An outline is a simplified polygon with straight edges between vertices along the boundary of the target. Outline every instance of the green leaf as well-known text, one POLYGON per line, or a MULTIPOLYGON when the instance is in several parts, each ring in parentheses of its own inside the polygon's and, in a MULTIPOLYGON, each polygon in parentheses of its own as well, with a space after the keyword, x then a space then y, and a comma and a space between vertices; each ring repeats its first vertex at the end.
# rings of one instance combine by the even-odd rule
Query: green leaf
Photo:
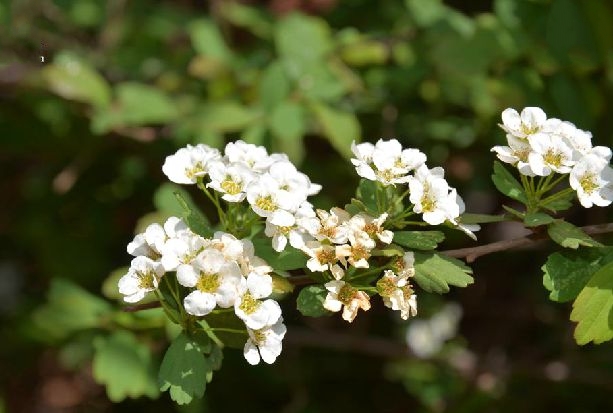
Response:
POLYGON ((394 233, 393 242, 397 244, 410 249, 425 250, 431 250, 436 248, 438 244, 445 239, 445 235, 439 231, 399 231, 394 233))
POLYGON ((237 349, 243 349, 248 336, 244 323, 233 311, 222 311, 208 314, 205 318, 203 325, 208 334, 213 335, 222 342, 225 347, 237 349), (237 330, 236 332, 228 331, 215 331, 216 328, 237 330))
POLYGON ((207 219, 201 211, 193 204, 188 201, 190 198, 185 199, 181 192, 175 192, 174 194, 184 211, 182 215, 189 228, 194 232, 206 238, 211 237, 214 233, 207 219))
POLYGON ((552 240, 564 247, 576 249, 580 246, 593 247, 601 247, 603 245, 593 239, 581 229, 563 220, 557 220, 548 226, 548 233, 552 240))
POLYGON ((460 223, 465 224, 469 225, 472 224, 477 224, 497 222, 502 222, 508 219, 505 215, 497 215, 481 214, 465 213, 460 216, 460 223))
POLYGON ((103 321, 112 311, 111 306, 105 301, 67 280, 59 278, 53 278, 48 294, 48 302, 33 313, 33 321, 36 327, 40 329, 45 339, 62 339, 74 332, 80 330, 99 327, 103 321))
POLYGON ((569 209, 573 204, 576 195, 575 192, 570 192, 551 200, 546 199, 539 202, 539 206, 553 212, 563 211, 569 209))
POLYGON ((496 161, 494 163, 494 172, 492 176, 492 180, 498 190, 503 194, 511 198, 526 204, 527 200, 526 195, 522 186, 500 162, 496 161))
POLYGON ((159 89, 149 85, 133 82, 125 82, 116 86, 115 90, 117 97, 116 101, 113 106, 106 109, 97 111, 92 118, 92 130, 96 133, 101 134, 118 127, 122 127, 137 126, 149 124, 160 124, 169 122, 177 118, 179 114, 175 102, 166 94, 159 89))
POLYGON ((306 255, 302 252, 288 245, 283 252, 276 252, 272 247, 272 243, 271 238, 257 237, 252 240, 254 246, 256 255, 264 260, 277 271, 287 271, 296 269, 305 268, 307 259, 306 255))
POLYGON ((262 106, 267 110, 271 110, 286 99, 291 90, 291 84, 280 61, 273 61, 263 72, 260 81, 259 90, 262 106))
MULTIPOLYGON (((358 186, 356 190, 356 194, 357 200, 362 205, 367 208, 367 212, 376 213, 378 209, 376 197, 377 187, 377 182, 366 179, 361 179, 358 186)), ((361 205, 355 205, 359 207, 361 205)))
POLYGON ((319 317, 331 314, 332 313, 323 307, 323 303, 328 293, 325 287, 321 285, 311 285, 302 289, 299 294, 297 300, 297 307, 302 315, 312 317, 319 317))
POLYGON ((473 271, 461 261, 454 258, 435 253, 415 252, 415 281, 420 287, 426 291, 441 294, 449 291, 449 285, 460 287, 464 287, 475 282, 470 274, 473 271))
POLYGON ((299 78, 305 71, 314 66, 320 64, 323 59, 332 48, 332 39, 329 27, 325 21, 319 18, 306 16, 298 13, 293 13, 283 18, 277 23, 275 33, 275 41, 277 48, 279 54, 286 64, 290 74, 295 78, 299 78))
POLYGON ((97 108, 105 108, 110 104, 111 98, 111 88, 105 79, 93 68, 74 54, 66 52, 61 52, 55 58, 53 64, 45 66, 42 70, 42 75, 47 84, 48 88, 58 95, 66 99, 87 103, 97 108))
POLYGON ((306 124, 304 110, 301 105, 288 101, 281 103, 275 107, 270 116, 270 129, 281 152, 286 153, 294 163, 299 164, 302 160, 304 156, 304 149, 302 141, 302 137, 306 131, 306 124))
POLYGON ((232 55, 231 50, 228 48, 218 27, 212 20, 203 18, 193 21, 188 28, 193 47, 200 54, 209 57, 221 62, 228 63, 231 61, 232 55))
POLYGON ((613 248, 591 248, 589 249, 582 249, 575 251, 564 251, 555 253, 549 256, 542 268, 544 274, 543 279, 543 283, 546 289, 550 291, 549 297, 552 301, 561 302, 566 302, 575 298, 585 286, 594 273, 613 260, 613 248))
POLYGON ((195 340, 188 338, 184 333, 180 333, 173 341, 165 354, 159 371, 158 382, 162 391, 169 391, 171 399, 181 405, 190 403, 194 397, 202 398, 205 391, 207 374, 212 371, 212 367, 202 352, 200 344, 195 340))
POLYGON ((579 345, 583 345, 592 341, 597 344, 610 340, 613 336, 613 262, 610 262, 595 273, 581 292, 573 304, 573 309, 570 316, 571 321, 578 322, 574 334, 575 339, 579 345))
POLYGON ((354 113, 342 112, 337 110, 323 104, 313 104, 312 109, 313 113, 322 130, 323 135, 327 138, 332 146, 342 155, 348 159, 352 157, 351 147, 351 143, 360 139, 361 132, 359 123, 354 113))
POLYGON ((150 348, 140 343, 132 333, 119 330, 106 337, 97 337, 94 342, 95 352, 93 360, 93 376, 97 382, 106 386, 106 391, 110 401, 119 402, 127 397, 136 398, 145 395, 154 399, 159 395, 150 348))
POLYGON ((203 128, 211 131, 220 133, 235 132, 241 131, 253 123, 260 118, 262 114, 256 110, 233 101, 226 101, 204 106, 199 121, 203 128))
POLYGON ((547 214, 538 212, 533 213, 527 213, 524 219, 524 223, 526 227, 535 227, 549 224, 555 221, 556 219, 547 214))
POLYGON ((213 234, 209 221, 197 206, 188 192, 180 186, 172 183, 163 183, 155 193, 153 199, 154 204, 158 210, 168 216, 177 216, 182 217, 191 230, 202 236, 209 237, 213 234))
POLYGON ((235 26, 242 27, 250 31, 261 38, 268 39, 272 36, 273 26, 270 16, 263 10, 259 8, 251 7, 235 2, 224 2, 220 4, 221 6, 221 11, 225 19, 235 26))

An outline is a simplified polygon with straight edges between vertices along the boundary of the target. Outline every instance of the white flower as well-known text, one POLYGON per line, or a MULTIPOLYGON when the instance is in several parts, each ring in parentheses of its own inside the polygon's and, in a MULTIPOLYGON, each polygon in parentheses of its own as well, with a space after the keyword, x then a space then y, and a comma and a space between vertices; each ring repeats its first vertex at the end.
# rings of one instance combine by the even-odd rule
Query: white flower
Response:
POLYGON ((241 163, 247 167, 252 171, 259 173, 263 173, 279 158, 273 157, 269 157, 265 148, 264 147, 246 143, 241 140, 228 143, 225 148, 225 155, 229 162, 230 163, 241 163))
POLYGON ((146 293, 157 289, 159 280, 164 274, 164 270, 161 264, 144 256, 138 256, 132 260, 128 273, 121 278, 118 283, 118 288, 120 293, 125 296, 124 301, 132 303, 140 301, 144 297, 146 293))
POLYGON ((416 356, 423 358, 431 357, 441 350, 445 342, 456 335, 459 323, 462 313, 461 307, 453 302, 445 305, 442 309, 431 318, 424 320, 414 320, 409 324, 406 335, 407 344, 416 356))
POLYGON ((525 140, 520 139, 507 133, 507 141, 509 146, 495 146, 490 150, 496 153, 498 158, 503 162, 516 166, 522 175, 534 176, 534 174, 530 168, 528 161, 528 157, 532 149, 529 143, 525 140))
POLYGON ((329 269, 336 280, 341 279, 344 275, 344 271, 338 263, 340 253, 340 257, 344 257, 345 252, 344 249, 337 246, 323 244, 317 241, 308 241, 302 249, 310 258, 307 262, 307 268, 314 272, 323 272, 329 269))
POLYGON ((206 185, 223 194, 222 199, 228 202, 240 202, 245 199, 246 195, 245 189, 248 184, 256 178, 255 174, 243 164, 239 163, 227 165, 222 162, 215 162, 210 165, 209 174, 211 182, 206 185))
MULTIPOLYGON (((348 236, 349 240, 352 244, 356 242, 366 234, 366 236, 373 240, 378 240, 385 244, 390 244, 393 239, 393 231, 383 229, 383 224, 387 218, 388 214, 386 213, 381 214, 378 218, 374 218, 364 213, 359 213, 350 218, 348 222, 349 233, 348 236)), ((373 246, 369 248, 374 248, 374 244, 373 246)))
POLYGON ((394 310, 400 311, 402 319, 406 320, 411 316, 417 315, 417 307, 416 296, 408 280, 409 276, 413 273, 409 269, 405 269, 404 275, 396 275, 392 270, 385 270, 383 275, 376 285, 379 293, 383 300, 385 306, 394 310))
POLYGON ((338 312, 343 310, 342 317, 345 321, 352 322, 355 318, 359 309, 366 311, 371 308, 369 297, 365 292, 358 290, 349 284, 341 280, 334 280, 324 284, 328 292, 323 304, 324 308, 332 312, 338 312))
POLYGON ((287 330, 283 322, 282 316, 275 324, 256 330, 247 328, 249 337, 244 347, 244 356, 248 363, 252 365, 256 365, 262 360, 269 364, 273 364, 282 351, 282 342, 287 330))
POLYGON ((207 240, 200 236, 191 232, 179 232, 176 237, 167 240, 162 249, 162 253, 161 262, 167 272, 175 270, 182 265, 189 265, 194 258, 206 247, 210 244, 210 240, 207 240))
MULTIPOLYGON (((303 228, 299 227, 299 219, 293 214, 284 210, 278 210, 266 219, 265 235, 272 238, 272 244, 275 251, 280 252, 284 250, 287 244, 288 240, 291 246, 298 249, 302 249, 304 247, 305 243, 310 237, 303 228)), ((311 210, 314 216, 316 214, 311 210)))
POLYGON ((336 255, 346 268, 346 260, 350 264, 357 268, 369 268, 368 260, 371 256, 370 252, 373 247, 372 245, 372 241, 367 235, 364 238, 355 240, 351 245, 345 244, 336 247, 336 255))
POLYGON ((247 188, 247 199, 251 207, 256 214, 263 217, 268 217, 274 212, 279 209, 291 211, 298 207, 299 205, 289 192, 280 189, 279 184, 273 177, 268 174, 264 174, 257 179, 251 182, 247 188))
POLYGON ((270 275, 264 274, 250 273, 245 280, 244 277, 241 284, 241 293, 235 303, 234 308, 236 315, 241 318, 247 327, 254 330, 258 330, 276 323, 281 318, 281 309, 278 303, 272 299, 260 300, 269 296, 272 292, 272 279, 270 275))
POLYGON ((424 164, 426 160, 426 155, 416 149, 403 149, 400 143, 395 139, 389 140, 380 140, 374 145, 366 143, 357 145, 352 142, 352 150, 357 158, 350 161, 356 166, 356 170, 359 175, 367 179, 376 180, 386 185, 402 183, 407 182, 409 172, 424 164))
POLYGON ((423 220, 432 225, 437 225, 441 224, 451 216, 453 216, 458 207, 456 203, 455 194, 449 192, 450 188, 444 177, 443 169, 439 167, 429 170, 424 164, 416 170, 414 177, 409 177, 410 200, 414 205, 414 212, 423 214, 423 220))
POLYGON ((320 221, 313 226, 309 226, 308 229, 312 235, 319 241, 328 240, 333 243, 340 244, 347 242, 348 238, 348 230, 346 223, 350 218, 349 213, 342 209, 334 206, 329 212, 319 209, 315 212, 320 221))
POLYGON ((505 109, 502 113, 502 118, 503 124, 499 126, 509 134, 521 139, 525 139, 533 134, 538 132, 545 126, 547 119, 545 112, 541 108, 535 107, 527 107, 522 110, 521 115, 514 109, 510 108, 505 109))
POLYGON ((167 157, 162 167, 163 173, 173 182, 180 184, 194 184, 199 177, 205 176, 208 172, 208 167, 210 162, 220 159, 220 155, 218 150, 202 144, 196 146, 188 145, 184 148, 179 149, 176 153, 167 157))
POLYGON ((310 179, 303 173, 298 171, 294 165, 289 161, 284 161, 276 162, 270 166, 268 172, 278 183, 280 190, 287 191, 291 196, 295 198, 295 202, 299 204, 306 200, 307 196, 316 194, 322 189, 321 185, 311 183, 310 179))
POLYGON ((218 305, 223 308, 233 307, 237 297, 239 284, 243 278, 237 263, 226 261, 221 253, 214 249, 208 249, 199 254, 197 258, 189 265, 182 265, 177 270, 177 281, 183 286, 196 289, 184 298, 184 307, 188 313, 198 316, 203 316, 209 313, 218 305))
POLYGON ((575 163, 573 150, 561 136, 557 135, 542 133, 537 133, 532 135, 528 138, 532 151, 529 155, 528 160, 532 171, 539 176, 545 176, 550 175, 552 171, 562 174, 569 173, 575 163))
POLYGON ((578 128, 572 123, 567 121, 563 121, 554 118, 547 121, 543 131, 551 135, 556 135, 564 139, 568 145, 576 151, 580 155, 586 155, 592 148, 592 135, 589 131, 584 131, 578 128))
MULTIPOLYGON (((215 232, 211 241, 211 246, 222 253, 225 260, 239 262, 245 258, 246 253, 245 242, 236 238, 234 235, 220 231, 215 232)), ((252 254, 253 248, 251 244, 251 249, 246 252, 252 254)))
POLYGON ((594 155, 586 155, 574 166, 570 173, 569 179, 570 185, 577 193, 578 199, 583 207, 589 208, 595 205, 603 207, 610 205, 613 201, 613 170, 609 165, 607 159, 594 155))

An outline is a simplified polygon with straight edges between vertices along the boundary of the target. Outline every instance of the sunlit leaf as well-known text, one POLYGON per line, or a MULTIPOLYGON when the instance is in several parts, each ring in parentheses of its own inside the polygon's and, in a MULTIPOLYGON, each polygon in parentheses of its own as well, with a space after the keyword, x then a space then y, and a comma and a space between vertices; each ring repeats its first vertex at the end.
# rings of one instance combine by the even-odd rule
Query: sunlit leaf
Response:
POLYGON ((150 349, 139 342, 133 334, 127 331, 119 330, 106 337, 97 337, 94 342, 95 352, 93 363, 93 375, 97 382, 106 386, 107 395, 112 402, 119 402, 128 397, 135 398, 142 396, 147 396, 153 398, 157 397, 159 392, 156 381, 155 372, 150 349))
POLYGON ((397 244, 410 249, 425 250, 431 250, 436 248, 439 243, 443 241, 445 237, 443 233, 439 231, 398 231, 394 233, 393 242, 397 244))
POLYGON ((496 161, 494 163, 494 172, 492 176, 492 180, 496 187, 501 193, 525 204, 527 200, 524 190, 522 186, 500 162, 496 161))
POLYGON ((595 273, 581 292, 573 304, 573 310, 569 319, 578 323, 575 330, 574 336, 578 344, 583 345, 593 341, 596 345, 613 338, 613 323, 612 319, 613 305, 613 262, 609 262, 595 273))
POLYGON ((312 111, 322 130, 323 135, 328 139, 330 143, 339 153, 348 158, 352 157, 351 146, 352 141, 359 141, 361 133, 360 126, 355 114, 337 110, 322 104, 313 104, 312 111))
POLYGON ((471 276, 472 270, 461 261, 457 259, 449 257, 436 253, 414 252, 415 260, 415 273, 414 280, 420 287, 426 291, 441 294, 449 291, 449 286, 465 287, 475 281, 471 276))
POLYGON ((328 293, 325 287, 321 285, 311 285, 302 289, 299 294, 297 300, 297 307, 302 315, 312 317, 320 317, 331 313, 323 307, 323 303, 328 293))
POLYGON ((548 226, 548 233, 552 240, 564 247, 576 249, 580 246, 593 247, 601 247, 602 244, 593 239, 580 228, 564 220, 557 220, 548 226))

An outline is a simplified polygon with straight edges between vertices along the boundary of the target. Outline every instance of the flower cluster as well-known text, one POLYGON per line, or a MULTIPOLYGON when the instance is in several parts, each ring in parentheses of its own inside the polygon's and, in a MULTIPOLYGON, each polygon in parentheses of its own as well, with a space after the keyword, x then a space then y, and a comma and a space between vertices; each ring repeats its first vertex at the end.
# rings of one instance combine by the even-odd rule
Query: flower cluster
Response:
POLYGON ((429 169, 426 165, 426 155, 416 149, 404 149, 396 139, 386 141, 380 140, 374 145, 370 143, 352 144, 352 150, 356 158, 350 159, 357 171, 358 175, 366 179, 379 182, 384 185, 408 184, 410 193, 409 198, 413 206, 413 212, 421 214, 424 221, 431 225, 438 225, 448 222, 457 227, 475 239, 473 232, 480 228, 476 225, 462 225, 458 219, 465 209, 464 202, 458 194, 456 189, 450 186, 444 177, 444 170, 439 167, 429 169))
POLYGON ((397 260, 394 270, 385 270, 383 275, 377 283, 377 290, 382 298, 386 307, 396 310, 401 312, 401 318, 406 320, 411 316, 415 316, 417 312, 417 307, 416 296, 408 280, 415 275, 414 263, 415 261, 413 252, 406 252, 403 257, 397 260))
POLYGON ((298 171, 285 154, 268 154, 264 147, 249 144, 239 140, 226 145, 223 156, 218 150, 202 144, 181 148, 174 154, 167 157, 162 169, 171 181, 181 184, 193 184, 208 175, 210 181, 206 186, 221 194, 221 198, 228 202, 242 202, 246 199, 254 213, 266 219, 266 235, 273 237, 273 245, 276 251, 283 251, 288 242, 296 248, 303 247, 306 231, 302 222, 316 216, 312 206, 306 198, 321 191, 321 186, 311 182, 308 176, 298 171))
POLYGON ((581 205, 586 207, 610 205, 613 201, 613 170, 609 164, 612 154, 610 147, 592 146, 592 133, 580 129, 570 122, 554 118, 548 118, 543 110, 537 107, 526 107, 520 113, 510 108, 503 111, 501 128, 506 132, 507 146, 496 146, 491 149, 500 160, 516 167, 522 175, 532 177, 537 176, 544 177, 556 173, 564 175, 569 173, 569 184, 576 192, 581 205))
POLYGON ((285 333, 280 306, 275 300, 268 298, 273 292, 272 268, 263 260, 255 255, 253 244, 248 240, 240 240, 228 233, 218 232, 211 238, 205 238, 191 231, 180 218, 170 217, 164 225, 152 224, 141 234, 136 235, 133 241, 128 244, 127 251, 135 256, 127 273, 119 281, 119 290, 127 302, 139 301, 150 291, 156 291, 164 274, 171 271, 176 272, 176 282, 190 291, 182 300, 186 313, 199 317, 205 316, 217 308, 226 309, 233 308, 234 312, 244 323, 249 336, 244 349, 245 359, 252 364, 257 364, 261 359, 271 364, 281 352, 281 342, 285 333))

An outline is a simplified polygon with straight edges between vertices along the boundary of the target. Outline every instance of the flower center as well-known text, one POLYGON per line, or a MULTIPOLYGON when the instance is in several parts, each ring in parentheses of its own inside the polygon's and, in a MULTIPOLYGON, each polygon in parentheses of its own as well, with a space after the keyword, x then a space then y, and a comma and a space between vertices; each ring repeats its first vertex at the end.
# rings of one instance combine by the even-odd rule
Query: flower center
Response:
POLYGON ((261 196, 256 200, 255 205, 259 208, 263 210, 268 212, 272 212, 276 210, 277 206, 273 200, 271 195, 266 195, 268 196, 261 196))
POLYGON ((150 271, 143 272, 139 272, 138 275, 139 284, 139 288, 144 289, 151 290, 155 289, 155 285, 154 280, 155 280, 155 276, 153 272, 153 271, 148 270, 150 271))
POLYGON ((358 291, 357 289, 348 284, 344 284, 339 291, 338 295, 338 300, 342 303, 347 306, 349 306, 351 302, 355 297, 358 291))
POLYGON ((385 170, 380 170, 378 171, 378 175, 384 183, 385 182, 391 182, 394 178, 395 176, 391 169, 387 169, 385 170))
POLYGON ((253 330, 252 332, 253 336, 253 340, 257 346, 259 346, 266 342, 266 334, 261 330, 253 330))
POLYGON ((384 276, 377 282, 376 286, 377 290, 382 297, 389 297, 396 291, 397 287, 392 277, 388 276, 384 276))
POLYGON ((189 179, 193 179, 197 176, 205 172, 204 166, 202 162, 197 162, 190 168, 186 169, 185 173, 186 175, 189 179))
POLYGON ((590 194, 596 190, 597 190, 599 186, 596 181, 596 177, 594 173, 590 172, 588 172, 582 176, 579 182, 583 190, 586 194, 590 194))
POLYGON ((561 166, 563 159, 562 153, 559 152, 552 149, 551 149, 546 152, 544 156, 543 155, 544 162, 552 166, 557 167, 561 166))
POLYGON ((220 185, 220 187, 227 193, 231 195, 236 195, 240 193, 242 189, 240 184, 237 183, 230 178, 228 176, 220 185))
POLYGON ((355 261, 358 261, 362 259, 368 259, 370 256, 369 250, 367 250, 364 246, 360 245, 357 245, 352 247, 352 256, 355 261))
POLYGON ((371 222, 372 223, 367 223, 364 227, 363 231, 366 232, 372 239, 379 231, 379 226, 371 222))
POLYGON ((329 249, 323 248, 315 254, 318 261, 322 264, 334 264, 337 260, 336 254, 334 249, 330 248, 329 249))
POLYGON ((241 300, 241 305, 240 303, 239 308, 246 314, 251 314, 255 312, 261 306, 261 302, 253 297, 248 291, 243 296, 241 300))
POLYGON ((217 274, 202 273, 196 285, 196 287, 199 291, 209 293, 213 293, 219 288, 220 284, 219 275, 217 274))

